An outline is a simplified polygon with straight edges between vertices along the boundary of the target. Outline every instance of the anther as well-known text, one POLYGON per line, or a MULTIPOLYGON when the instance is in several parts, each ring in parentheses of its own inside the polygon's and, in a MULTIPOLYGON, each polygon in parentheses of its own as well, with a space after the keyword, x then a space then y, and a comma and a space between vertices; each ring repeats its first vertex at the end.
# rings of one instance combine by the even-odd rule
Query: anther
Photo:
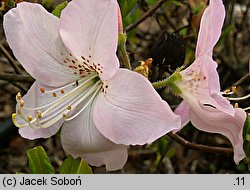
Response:
POLYGON ((40 119, 42 117, 42 113, 43 112, 39 111, 37 113, 38 118, 40 119))
POLYGON ((20 100, 21 100, 22 96, 20 92, 18 92, 17 95, 17 99, 20 100))
POLYGON ((32 121, 32 116, 30 115, 28 115, 28 120, 31 121, 32 121))
POLYGON ((19 101, 20 107, 23 107, 24 105, 24 101, 22 100, 19 101))
POLYGON ((239 107, 238 103, 235 103, 234 106, 234 108, 239 108, 239 107))
POLYGON ((67 119, 68 118, 66 114, 64 112, 63 117, 65 119, 67 119))
POLYGON ((230 91, 231 90, 227 89, 223 92, 226 94, 230 93, 230 91))
POLYGON ((71 110, 72 107, 69 105, 67 107, 68 110, 71 110))
POLYGON ((40 88, 41 93, 45 93, 45 89, 44 88, 40 88))
POLYGON ((236 93, 237 89, 237 87, 235 86, 232 87, 232 92, 236 93))
POLYGON ((56 98, 57 94, 55 92, 52 94, 54 98, 55 96, 56 98))
POLYGON ((63 93, 64 95, 65 91, 63 89, 60 91, 62 95, 63 93))

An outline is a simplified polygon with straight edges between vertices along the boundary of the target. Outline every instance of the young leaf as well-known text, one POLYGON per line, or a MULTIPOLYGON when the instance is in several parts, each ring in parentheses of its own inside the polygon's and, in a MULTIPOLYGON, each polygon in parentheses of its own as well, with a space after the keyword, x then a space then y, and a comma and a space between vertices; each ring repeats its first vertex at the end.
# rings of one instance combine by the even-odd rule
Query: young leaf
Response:
POLYGON ((60 167, 59 172, 61 174, 92 174, 92 169, 84 160, 79 158, 75 159, 71 156, 64 160, 64 161, 60 167))
POLYGON ((31 171, 32 174, 55 174, 54 169, 45 151, 42 146, 38 146, 36 147, 31 149, 27 151, 28 158, 29 162, 29 167, 31 171))
POLYGON ((53 15, 58 17, 59 19, 61 14, 61 13, 63 9, 67 6, 68 3, 69 2, 65 1, 63 2, 56 7, 52 12, 53 15))

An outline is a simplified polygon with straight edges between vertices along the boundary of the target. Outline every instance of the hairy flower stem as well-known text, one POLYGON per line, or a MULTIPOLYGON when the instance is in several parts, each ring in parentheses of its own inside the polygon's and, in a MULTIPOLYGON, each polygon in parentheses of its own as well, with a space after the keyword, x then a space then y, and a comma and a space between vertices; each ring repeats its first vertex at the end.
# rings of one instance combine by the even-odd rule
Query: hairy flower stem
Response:
POLYGON ((126 43, 127 39, 126 34, 122 33, 119 33, 118 43, 118 47, 120 51, 126 67, 127 69, 132 70, 132 68, 130 62, 129 57, 126 50, 126 43))
POLYGON ((176 86, 175 82, 176 82, 182 79, 182 77, 180 73, 178 72, 173 73, 169 78, 164 79, 164 80, 152 83, 152 84, 155 89, 159 89, 167 86, 171 87, 171 89, 172 89, 174 93, 179 94, 181 94, 182 93, 180 89, 176 86))

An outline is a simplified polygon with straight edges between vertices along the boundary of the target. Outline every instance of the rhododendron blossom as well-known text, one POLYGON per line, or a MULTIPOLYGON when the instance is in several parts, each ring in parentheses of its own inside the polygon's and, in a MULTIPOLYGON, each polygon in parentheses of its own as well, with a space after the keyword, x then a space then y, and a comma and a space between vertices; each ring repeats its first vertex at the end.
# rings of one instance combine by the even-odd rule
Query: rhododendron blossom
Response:
POLYGON ((212 58, 212 50, 220 36, 223 23, 225 16, 225 12, 222 0, 210 0, 210 4, 203 14, 201 22, 196 51, 196 57, 194 62, 186 69, 180 72, 182 79, 175 83, 182 92, 181 95, 184 100, 174 112, 181 116, 182 120, 182 126, 185 126, 190 120, 194 126, 203 131, 223 134, 229 139, 232 144, 234 151, 234 159, 236 164, 246 156, 243 149, 243 139, 242 135, 244 123, 246 118, 246 113, 241 109, 235 109, 226 98, 223 97, 220 92, 219 76, 216 70, 217 64, 212 58))
POLYGON ((116 0, 72 0, 62 12, 60 19, 49 13, 40 4, 21 3, 4 15, 4 28, 7 40, 14 54, 28 73, 37 79, 23 98, 19 92, 16 97, 17 101, 16 114, 13 114, 13 120, 16 126, 20 128, 19 133, 24 137, 30 139, 47 138, 55 134, 62 125, 61 136, 62 145, 65 151, 75 157, 82 157, 92 165, 99 166, 105 164, 108 170, 121 169, 127 160, 127 145, 140 145, 152 142, 170 131, 179 129, 181 125, 180 117, 172 112, 168 104, 161 99, 148 80, 140 74, 124 69, 119 68, 119 63, 116 54, 118 35, 118 17, 116 0))

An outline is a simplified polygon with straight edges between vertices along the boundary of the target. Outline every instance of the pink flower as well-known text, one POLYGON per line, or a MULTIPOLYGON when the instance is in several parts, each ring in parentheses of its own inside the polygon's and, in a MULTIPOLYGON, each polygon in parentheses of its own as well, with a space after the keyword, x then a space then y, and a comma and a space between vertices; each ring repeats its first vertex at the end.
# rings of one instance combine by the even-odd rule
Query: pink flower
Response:
POLYGON ((119 63, 116 54, 118 35, 118 17, 116 0, 72 0, 62 12, 60 19, 47 12, 41 5, 29 3, 19 3, 16 8, 9 11, 4 17, 4 28, 7 40, 14 54, 23 66, 36 80, 24 97, 17 93, 17 114, 13 114, 13 122, 20 128, 19 132, 23 137, 28 139, 47 138, 55 134, 63 124, 61 135, 62 145, 65 151, 75 157, 81 157, 94 166, 106 165, 107 170, 114 170, 122 168, 127 159, 127 145, 140 145, 151 142, 172 130, 180 128, 181 124, 180 117, 173 113, 167 103, 163 101, 146 78, 139 74, 128 70, 119 68, 119 63))
POLYGON ((246 113, 241 109, 234 109, 230 102, 223 97, 220 92, 219 76, 216 70, 217 64, 212 58, 212 51, 221 34, 221 30, 225 16, 225 12, 222 0, 210 0, 210 4, 203 14, 199 33, 196 51, 196 59, 188 68, 180 72, 182 76, 182 80, 178 81, 176 84, 182 92, 181 96, 184 100, 174 112, 181 116, 182 120, 182 126, 185 126, 190 120, 194 126, 203 131, 223 134, 229 139, 232 144, 234 151, 234 161, 237 163, 245 157, 245 154, 243 148, 243 139, 242 135, 244 123, 246 118, 246 113))

